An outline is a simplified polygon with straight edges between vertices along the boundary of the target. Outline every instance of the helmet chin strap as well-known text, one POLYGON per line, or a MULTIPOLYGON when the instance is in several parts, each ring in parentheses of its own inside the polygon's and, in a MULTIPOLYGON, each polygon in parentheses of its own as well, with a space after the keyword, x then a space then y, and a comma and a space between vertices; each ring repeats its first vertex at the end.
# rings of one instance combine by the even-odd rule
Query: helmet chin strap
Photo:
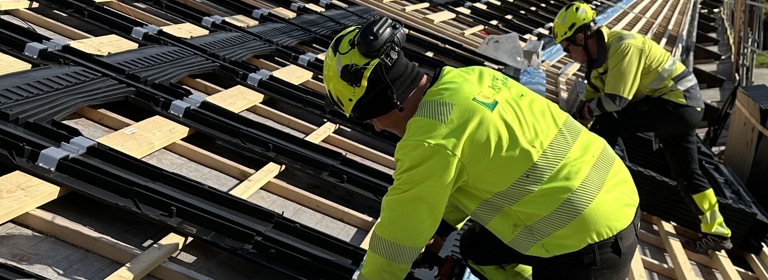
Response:
POLYGON ((379 69, 380 73, 390 88, 390 92, 393 100, 393 103, 398 110, 398 111, 403 113, 404 109, 401 104, 401 103, 397 98, 397 94, 394 87, 391 82, 385 70, 383 68, 385 67, 379 67, 379 69))

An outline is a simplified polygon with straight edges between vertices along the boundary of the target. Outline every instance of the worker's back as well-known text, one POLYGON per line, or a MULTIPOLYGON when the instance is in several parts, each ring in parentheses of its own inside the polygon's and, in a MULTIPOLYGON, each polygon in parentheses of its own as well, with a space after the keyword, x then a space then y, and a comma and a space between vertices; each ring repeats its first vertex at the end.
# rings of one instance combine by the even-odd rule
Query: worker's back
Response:
MULTIPOLYGON (((413 153, 428 146, 456 158, 456 165, 434 165, 435 174, 450 172, 453 176, 449 205, 455 210, 468 214, 491 230, 514 249, 527 254, 546 257, 573 251, 616 234, 632 222, 638 203, 638 196, 630 174, 619 158, 600 137, 591 133, 551 102, 500 73, 485 67, 450 68, 446 66, 426 93, 395 152, 395 157, 398 162, 413 153)), ((395 179, 409 172, 398 165, 395 179)), ((424 159, 425 165, 433 164, 429 159, 424 159)))

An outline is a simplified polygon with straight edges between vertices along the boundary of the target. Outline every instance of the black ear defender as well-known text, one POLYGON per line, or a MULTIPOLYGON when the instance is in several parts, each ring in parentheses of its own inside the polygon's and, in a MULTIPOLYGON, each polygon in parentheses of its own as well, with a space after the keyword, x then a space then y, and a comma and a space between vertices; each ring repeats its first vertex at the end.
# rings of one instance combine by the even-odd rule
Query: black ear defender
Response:
POLYGON ((406 37, 402 24, 387 17, 381 17, 370 21, 363 25, 358 35, 357 42, 358 51, 363 55, 370 58, 379 58, 387 67, 391 66, 397 58, 400 50, 405 43, 406 37))

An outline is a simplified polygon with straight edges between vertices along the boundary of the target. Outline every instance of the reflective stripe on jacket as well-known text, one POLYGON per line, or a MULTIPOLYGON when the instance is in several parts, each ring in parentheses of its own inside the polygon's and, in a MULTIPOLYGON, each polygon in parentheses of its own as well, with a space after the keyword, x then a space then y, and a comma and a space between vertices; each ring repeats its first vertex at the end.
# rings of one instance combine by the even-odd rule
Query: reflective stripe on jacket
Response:
POLYGON ((589 87, 582 99, 591 100, 590 107, 595 115, 607 112, 613 112, 618 111, 629 103, 648 97, 667 99, 680 104, 703 108, 704 104, 698 86, 698 82, 693 73, 667 51, 651 39, 640 34, 621 30, 612 30, 602 27, 597 32, 603 32, 607 50, 606 62, 599 67, 592 70, 590 74, 590 80, 597 89, 589 87))
POLYGON ((534 256, 548 257, 575 251, 587 245, 610 237, 628 226, 633 219, 639 200, 630 172, 602 138, 588 131, 552 102, 496 71, 485 67, 445 68, 436 82, 426 93, 395 151, 396 169, 393 175, 394 182, 383 199, 380 218, 372 236, 362 271, 362 279, 402 279, 409 270, 411 264, 431 237, 442 219, 457 225, 471 216, 516 250, 534 256))

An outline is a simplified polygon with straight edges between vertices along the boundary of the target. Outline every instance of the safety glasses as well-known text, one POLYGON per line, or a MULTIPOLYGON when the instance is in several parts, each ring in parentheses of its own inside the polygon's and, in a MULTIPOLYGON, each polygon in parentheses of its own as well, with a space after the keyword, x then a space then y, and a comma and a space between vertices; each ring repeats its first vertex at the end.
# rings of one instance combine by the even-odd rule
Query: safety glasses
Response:
POLYGON ((572 44, 570 41, 566 41, 567 43, 568 44, 564 47, 563 48, 563 52, 567 54, 570 54, 570 48, 572 44))

